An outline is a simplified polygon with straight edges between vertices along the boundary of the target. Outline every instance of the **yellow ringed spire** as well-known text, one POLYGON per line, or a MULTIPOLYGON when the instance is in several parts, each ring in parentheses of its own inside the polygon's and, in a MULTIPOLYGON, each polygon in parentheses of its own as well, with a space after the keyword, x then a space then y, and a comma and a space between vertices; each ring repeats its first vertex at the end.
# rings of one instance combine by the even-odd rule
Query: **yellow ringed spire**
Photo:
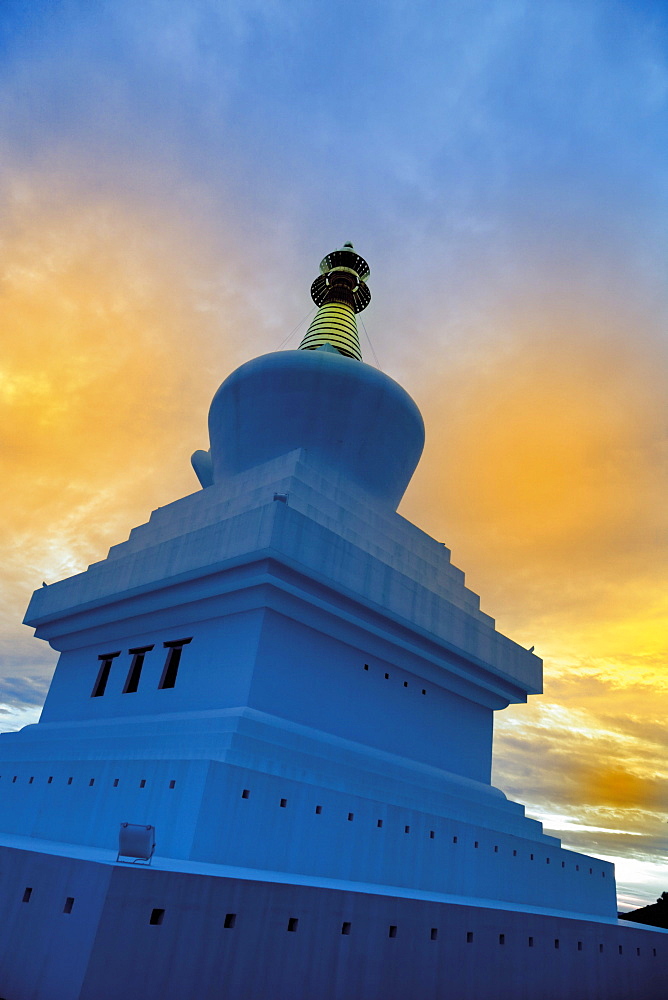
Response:
POLYGON ((356 313, 361 312, 370 302, 371 294, 366 282, 371 272, 366 261, 356 253, 352 243, 348 242, 341 248, 326 255, 320 263, 320 274, 311 285, 311 297, 319 308, 300 345, 299 350, 315 350, 328 345, 343 355, 361 361, 362 357, 356 321, 356 313))

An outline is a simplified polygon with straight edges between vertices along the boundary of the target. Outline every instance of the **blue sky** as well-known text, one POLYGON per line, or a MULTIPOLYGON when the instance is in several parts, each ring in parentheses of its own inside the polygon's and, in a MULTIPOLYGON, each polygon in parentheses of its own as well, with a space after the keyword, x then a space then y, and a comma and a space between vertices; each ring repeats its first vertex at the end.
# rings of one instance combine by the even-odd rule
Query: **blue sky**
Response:
POLYGON ((7 347, 1 383, 6 477, 0 691, 6 729, 34 719, 56 657, 19 624, 32 588, 85 568, 159 505, 195 489, 187 456, 205 443, 206 410, 217 385, 237 363, 277 346, 310 310, 308 288, 323 254, 350 239, 371 263, 372 304, 363 317, 382 367, 409 389, 426 416, 427 450, 402 512, 445 542, 503 631, 546 657, 546 696, 499 718, 497 781, 575 847, 624 860, 619 870, 628 900, 648 898, 667 888, 657 867, 665 847, 665 627, 665 427, 668 194, 668 71, 664 4, 508 0, 368 3, 86 2, 4 2, 0 16, 0 232, 4 261, 2 301, 7 347), (609 761, 605 774, 592 773, 591 759, 609 761))

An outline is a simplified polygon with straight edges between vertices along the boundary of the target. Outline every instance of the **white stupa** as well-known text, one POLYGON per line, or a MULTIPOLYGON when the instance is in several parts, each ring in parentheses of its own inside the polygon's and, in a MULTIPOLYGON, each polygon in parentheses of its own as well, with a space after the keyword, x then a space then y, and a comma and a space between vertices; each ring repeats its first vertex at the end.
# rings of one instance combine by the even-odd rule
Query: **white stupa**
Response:
POLYGON ((354 315, 369 303, 368 266, 349 243, 325 258, 311 292, 320 308, 299 350, 273 353, 245 363, 220 386, 209 411, 211 448, 192 457, 203 489, 162 508, 86 572, 34 592, 25 621, 61 654, 39 723, 0 737, 0 996, 8 1000, 214 1000, 442 1000, 567 1000, 663 999, 668 965, 667 933, 617 921, 613 865, 566 850, 491 783, 493 712, 541 691, 541 660, 496 631, 445 547, 395 512, 424 446, 423 418, 401 386, 362 361, 354 315))

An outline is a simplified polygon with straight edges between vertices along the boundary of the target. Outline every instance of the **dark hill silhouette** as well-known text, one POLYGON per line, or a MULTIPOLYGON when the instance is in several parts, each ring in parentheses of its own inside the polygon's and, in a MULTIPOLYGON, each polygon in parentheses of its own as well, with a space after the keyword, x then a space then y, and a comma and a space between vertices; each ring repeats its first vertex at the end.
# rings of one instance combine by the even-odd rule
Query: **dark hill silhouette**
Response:
POLYGON ((668 929, 668 892, 664 892, 657 898, 657 902, 627 913, 619 913, 618 916, 622 919, 668 929))

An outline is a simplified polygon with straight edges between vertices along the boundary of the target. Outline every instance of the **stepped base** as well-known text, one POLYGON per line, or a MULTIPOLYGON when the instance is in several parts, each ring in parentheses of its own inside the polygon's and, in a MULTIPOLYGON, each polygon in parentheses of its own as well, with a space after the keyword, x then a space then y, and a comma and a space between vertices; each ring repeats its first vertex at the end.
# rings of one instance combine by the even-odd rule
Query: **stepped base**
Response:
POLYGON ((291 1000, 314 997, 324 1000, 481 1000, 572 1000, 575 983, 579 1000, 663 1000, 668 970, 668 932, 608 919, 585 919, 565 913, 368 885, 186 863, 156 858, 151 869, 113 863, 114 853, 91 849, 82 852, 67 845, 36 843, 23 850, 6 838, 0 856, 2 874, 0 962, 0 989, 7 1000, 116 1000, 120 996, 150 1000, 244 998, 255 1000, 291 1000))

